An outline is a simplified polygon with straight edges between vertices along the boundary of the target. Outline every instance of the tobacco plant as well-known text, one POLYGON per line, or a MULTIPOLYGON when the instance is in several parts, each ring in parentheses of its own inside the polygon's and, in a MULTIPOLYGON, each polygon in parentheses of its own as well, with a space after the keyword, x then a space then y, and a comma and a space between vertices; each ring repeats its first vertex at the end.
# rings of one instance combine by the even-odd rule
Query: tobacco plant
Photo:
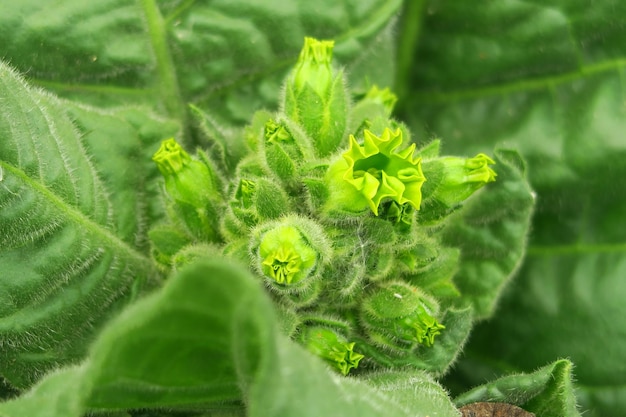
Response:
MULTIPOLYGON (((459 6, 407 2, 398 22, 401 2, 213 2, 106 1, 91 5, 65 0, 54 9, 34 1, 0 7, 0 40, 6 45, 0 78, 0 416, 408 416, 459 416, 462 410, 526 410, 538 417, 579 416, 574 393, 599 413, 615 404, 574 385, 566 350, 547 356, 523 335, 544 335, 549 327, 516 315, 514 300, 526 300, 529 284, 508 285, 522 264, 530 231, 532 243, 543 236, 539 219, 531 229, 531 218, 537 197, 527 178, 542 186, 545 173, 523 140, 498 141, 499 133, 465 123, 445 124, 458 101, 435 89, 444 87, 448 71, 472 77, 472 67, 443 65, 441 59, 462 63, 442 28, 451 17, 469 16, 477 22, 518 7, 490 5, 483 15, 459 6), (544 361, 507 366, 521 349, 544 361), (447 52, 418 37, 421 21, 447 52), (412 64, 413 51, 433 60, 412 64), (442 136, 434 135, 424 117, 433 122, 442 136), (469 146, 459 146, 463 137, 477 138, 469 146), (497 363, 499 345, 508 356, 497 363), (419 84, 429 79, 435 92, 419 84), (443 116, 427 116, 438 107, 443 116), (497 323, 493 341, 489 323, 497 323)), ((488 120, 481 103, 455 120, 488 120)))

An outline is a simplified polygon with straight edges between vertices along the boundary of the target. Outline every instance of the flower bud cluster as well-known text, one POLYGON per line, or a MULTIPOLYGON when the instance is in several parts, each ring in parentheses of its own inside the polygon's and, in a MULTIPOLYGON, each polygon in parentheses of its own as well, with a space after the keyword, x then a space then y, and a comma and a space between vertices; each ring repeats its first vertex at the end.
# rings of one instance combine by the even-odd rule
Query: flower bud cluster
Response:
POLYGON ((274 299, 290 336, 344 375, 358 367, 421 365, 421 357, 447 335, 446 311, 456 305, 455 297, 462 297, 452 281, 459 261, 459 249, 443 246, 438 235, 438 227, 452 211, 462 209, 463 201, 496 177, 492 159, 482 153, 472 158, 439 156, 438 141, 417 150, 405 126, 390 117, 396 98, 388 89, 373 88, 353 104, 342 72, 332 67, 333 42, 306 38, 299 60, 286 80, 280 112, 259 111, 245 131, 246 156, 222 165, 235 167, 226 173, 201 152, 193 158, 173 139, 166 140, 153 157, 165 180, 164 194, 171 203, 170 222, 152 229, 154 256, 166 268, 173 268, 206 250, 246 262, 274 299))

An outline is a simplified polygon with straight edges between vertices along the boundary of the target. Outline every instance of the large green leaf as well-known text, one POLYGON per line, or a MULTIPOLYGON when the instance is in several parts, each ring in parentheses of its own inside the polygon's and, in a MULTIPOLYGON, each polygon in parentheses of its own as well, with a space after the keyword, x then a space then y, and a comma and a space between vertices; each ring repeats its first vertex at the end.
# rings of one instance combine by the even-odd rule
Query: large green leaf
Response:
MULTIPOLYGON (((626 195, 623 191, 626 174, 626 116, 623 83, 626 66, 625 26, 626 4, 622 2, 555 1, 550 3, 506 1, 488 3, 479 9, 468 3, 432 0, 426 4, 421 15, 421 35, 413 55, 402 58, 413 60, 414 65, 401 64, 412 70, 403 110, 416 132, 421 131, 423 139, 433 134, 443 137, 447 152, 472 153, 496 144, 519 149, 528 163, 528 175, 538 196, 528 256, 516 283, 506 292, 493 321, 478 327, 466 352, 476 361, 488 362, 498 373, 511 369, 528 372, 558 357, 570 357, 576 365, 579 397, 591 416, 626 415, 626 375, 623 358, 626 354, 624 263, 626 248, 626 230, 622 225, 626 208, 626 195)), ((472 385, 481 381, 470 368, 464 375, 472 385)))
POLYGON ((36 0, 25 0, 18 4, 5 2, 0 5, 0 42, 3 56, 32 80, 65 96, 103 105, 137 102, 152 103, 180 121, 186 118, 186 103, 191 102, 209 109, 224 121, 246 123, 254 111, 264 106, 277 106, 277 92, 288 69, 296 60, 305 35, 336 40, 335 54, 340 64, 346 66, 354 87, 364 90, 371 82, 390 86, 394 72, 393 39, 389 22, 401 4, 400 0, 285 1, 281 0, 218 0, 210 1, 102 0, 96 4, 75 0, 61 0, 53 4, 36 0))
POLYGON ((145 286, 153 286, 159 278, 149 258, 140 249, 146 247, 146 223, 158 216, 158 212, 149 208, 148 200, 157 194, 142 186, 142 182, 154 175, 152 167, 135 163, 129 156, 140 156, 147 151, 142 148, 155 140, 155 131, 175 132, 175 126, 127 111, 107 114, 65 103, 45 93, 27 87, 22 79, 4 64, 0 64, 0 99, 2 103, 0 123, 0 288, 0 374, 15 386, 26 386, 49 369, 80 357, 100 324, 145 286), (108 132, 114 136, 96 134, 91 130, 108 132))
POLYGON ((128 408, 183 410, 206 410, 219 409, 239 416, 245 406, 247 416, 265 416, 295 417, 341 415, 346 416, 425 416, 432 410, 440 410, 442 416, 455 416, 456 412, 445 391, 427 375, 418 373, 390 377, 383 375, 372 379, 371 384, 333 374, 323 362, 286 338, 278 331, 271 302, 252 275, 240 268, 218 261, 199 260, 169 279, 162 290, 134 304, 111 322, 94 345, 90 357, 82 366, 51 374, 30 392, 17 399, 0 404, 0 416, 5 417, 68 417, 79 416, 87 410, 112 411, 128 408), (418 396, 409 395, 418 389, 418 396))

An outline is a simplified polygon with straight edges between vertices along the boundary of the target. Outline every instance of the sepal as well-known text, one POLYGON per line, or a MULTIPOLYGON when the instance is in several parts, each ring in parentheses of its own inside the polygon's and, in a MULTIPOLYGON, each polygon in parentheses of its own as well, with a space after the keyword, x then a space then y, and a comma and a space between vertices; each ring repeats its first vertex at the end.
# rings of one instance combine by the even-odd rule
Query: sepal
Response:
POLYGON ((187 245, 191 244, 193 239, 188 235, 173 225, 169 224, 154 226, 148 233, 148 235, 152 245, 152 255, 159 265, 163 266, 166 269, 170 268, 173 261, 172 259, 174 255, 187 245))
POLYGON ((335 331, 325 327, 317 326, 304 328, 301 335, 301 340, 303 344, 309 351, 323 359, 333 368, 346 376, 351 370, 357 368, 364 355, 354 351, 355 342, 349 342, 346 338, 335 331))
POLYGON ((220 247, 213 243, 201 243, 199 244, 189 245, 176 253, 172 258, 173 269, 178 270, 200 259, 213 259, 217 258, 221 255, 222 251, 220 247))
POLYGON ((196 130, 201 141, 206 144, 206 149, 212 161, 215 161, 223 173, 232 174, 238 162, 243 158, 249 150, 243 141, 244 135, 241 135, 239 130, 228 129, 224 126, 221 126, 215 118, 198 107, 190 103, 190 113, 194 120, 196 126, 196 130))
POLYGON ((439 308, 437 302, 417 289, 403 282, 392 282, 378 288, 363 302, 361 309, 361 319, 372 341, 385 347, 411 350, 419 344, 429 347, 433 345, 435 336, 439 335, 445 327, 436 320, 439 308))

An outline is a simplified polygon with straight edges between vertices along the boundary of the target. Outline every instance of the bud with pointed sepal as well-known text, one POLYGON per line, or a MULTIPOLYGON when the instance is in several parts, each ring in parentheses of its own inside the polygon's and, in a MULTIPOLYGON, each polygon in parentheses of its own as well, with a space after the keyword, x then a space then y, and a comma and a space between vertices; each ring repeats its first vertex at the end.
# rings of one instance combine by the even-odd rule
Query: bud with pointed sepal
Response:
POLYGON ((311 139, 317 155, 323 157, 330 155, 341 146, 346 133, 349 102, 343 72, 333 70, 331 63, 334 41, 322 41, 307 37, 297 63, 286 81, 283 109, 285 114, 300 125, 311 139))
POLYGON ((357 368, 364 355, 354 351, 355 342, 350 342, 343 336, 337 332, 326 327, 317 326, 307 327, 302 331, 301 336, 302 343, 309 351, 325 360, 328 364, 343 375, 347 375, 351 369, 357 368))
MULTIPOLYGON (((230 211, 226 213, 226 216, 234 215, 237 220, 233 223, 231 218, 227 223, 231 224, 239 223, 242 227, 247 228, 254 227, 259 221, 276 219, 290 211, 290 202, 288 197, 284 190, 277 184, 269 178, 259 177, 247 177, 240 180, 233 197, 229 203, 230 211)), ((231 230, 228 234, 238 234, 239 232, 235 230, 231 230)))
POLYGON ((176 216, 182 220, 191 234, 200 240, 213 241, 220 241, 217 224, 218 210, 222 200, 216 185, 217 181, 215 175, 207 164, 193 158, 172 138, 163 141, 159 149, 152 158, 156 163, 165 180, 165 188, 168 196, 172 199, 176 216))
MULTIPOLYGON (((252 241, 250 247, 250 255, 253 260, 253 266, 264 279, 270 288, 280 293, 301 294, 303 303, 310 303, 312 294, 319 292, 317 286, 313 285, 331 258, 331 246, 321 226, 311 219, 291 215, 275 221, 263 223, 252 231, 252 241)), ((296 298, 294 302, 299 303, 296 298)))
POLYGON ((361 319, 372 342, 387 348, 397 348, 407 350, 413 349, 419 344, 429 347, 433 345, 435 336, 439 335, 445 327, 438 322, 436 318, 439 308, 436 301, 409 284, 402 282, 392 282, 379 287, 365 299, 361 307, 361 319))
POLYGON ((378 121, 381 120, 388 123, 398 97, 388 88, 381 89, 375 85, 368 90, 365 96, 354 105, 351 111, 350 119, 349 132, 359 136, 366 129, 372 130, 371 125, 375 120, 378 125, 378 121))
POLYGON ((488 183, 495 181, 497 174, 490 166, 496 163, 491 158, 481 152, 473 158, 467 158, 447 156, 428 160, 423 163, 423 169, 430 182, 423 189, 424 198, 423 211, 420 215, 423 220, 436 220, 444 217, 475 192, 488 183))
POLYGON ((433 181, 436 187, 428 197, 434 198, 443 203, 447 206, 451 207, 463 201, 486 184, 496 180, 497 174, 490 166, 496 162, 482 152, 472 158, 464 158, 452 156, 447 156, 424 162, 423 169, 428 174, 432 172, 437 181, 433 181))
POLYGON ((269 170, 285 184, 291 184, 297 177, 298 162, 302 161, 302 154, 296 144, 292 135, 284 124, 277 122, 273 119, 269 119, 264 126, 264 139, 262 146, 264 158, 269 170))

